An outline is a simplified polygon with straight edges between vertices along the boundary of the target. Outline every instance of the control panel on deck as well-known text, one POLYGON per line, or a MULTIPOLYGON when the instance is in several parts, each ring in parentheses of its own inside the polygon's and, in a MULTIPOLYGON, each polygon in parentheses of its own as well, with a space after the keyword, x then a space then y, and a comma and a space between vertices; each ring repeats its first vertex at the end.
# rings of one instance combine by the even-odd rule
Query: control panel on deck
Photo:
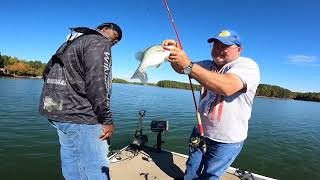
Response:
POLYGON ((151 124, 151 128, 152 132, 158 132, 167 131, 169 127, 168 121, 152 121, 151 124))

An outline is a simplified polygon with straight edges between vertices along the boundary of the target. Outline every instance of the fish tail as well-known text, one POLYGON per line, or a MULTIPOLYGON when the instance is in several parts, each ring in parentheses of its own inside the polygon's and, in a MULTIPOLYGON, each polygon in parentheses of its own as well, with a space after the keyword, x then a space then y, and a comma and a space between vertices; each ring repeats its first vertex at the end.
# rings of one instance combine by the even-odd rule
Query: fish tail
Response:
POLYGON ((137 69, 131 78, 132 79, 138 79, 143 83, 147 83, 148 79, 146 72, 147 71, 142 71, 141 69, 137 69))

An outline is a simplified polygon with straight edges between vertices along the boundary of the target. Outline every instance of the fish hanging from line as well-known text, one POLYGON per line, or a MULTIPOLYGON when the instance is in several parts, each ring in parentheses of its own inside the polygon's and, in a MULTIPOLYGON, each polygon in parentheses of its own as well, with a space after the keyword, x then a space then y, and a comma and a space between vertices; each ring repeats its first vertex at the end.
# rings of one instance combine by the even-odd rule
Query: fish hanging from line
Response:
POLYGON ((132 79, 141 79, 139 80, 143 83, 147 83, 148 79, 148 77, 146 71, 148 67, 154 67, 158 68, 168 57, 170 55, 170 51, 163 49, 164 48, 160 45, 155 45, 138 52, 136 54, 136 59, 140 61, 141 61, 139 66, 131 78, 132 79))

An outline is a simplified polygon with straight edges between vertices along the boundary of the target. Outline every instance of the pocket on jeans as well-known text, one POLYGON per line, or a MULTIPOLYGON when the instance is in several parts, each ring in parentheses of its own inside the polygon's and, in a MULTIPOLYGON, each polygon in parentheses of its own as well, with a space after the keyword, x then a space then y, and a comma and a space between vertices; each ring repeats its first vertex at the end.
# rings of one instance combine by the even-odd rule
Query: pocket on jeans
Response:
POLYGON ((210 146, 208 151, 217 158, 225 159, 223 158, 228 157, 230 157, 231 156, 241 148, 241 144, 243 143, 221 143, 217 142, 210 146))
POLYGON ((78 133, 80 130, 80 125, 78 124, 65 122, 53 121, 51 122, 55 125, 52 127, 54 127, 58 130, 59 130, 65 134, 71 134, 78 133))

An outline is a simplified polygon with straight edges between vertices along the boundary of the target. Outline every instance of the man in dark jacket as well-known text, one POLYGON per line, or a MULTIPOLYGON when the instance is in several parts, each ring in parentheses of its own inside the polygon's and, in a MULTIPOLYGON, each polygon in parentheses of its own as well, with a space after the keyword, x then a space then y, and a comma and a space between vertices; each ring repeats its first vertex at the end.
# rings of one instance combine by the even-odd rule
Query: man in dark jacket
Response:
POLYGON ((61 147, 60 151, 61 155, 62 172, 65 179, 92 179, 96 180, 105 179, 109 179, 109 165, 108 154, 109 146, 106 140, 111 136, 114 130, 114 125, 110 108, 110 102, 112 83, 112 72, 111 47, 122 39, 122 31, 120 27, 113 23, 103 23, 95 29, 85 28, 72 28, 76 33, 71 34, 67 42, 63 44, 51 58, 44 72, 44 84, 40 101, 39 112, 48 118, 50 122, 57 130, 61 147))

